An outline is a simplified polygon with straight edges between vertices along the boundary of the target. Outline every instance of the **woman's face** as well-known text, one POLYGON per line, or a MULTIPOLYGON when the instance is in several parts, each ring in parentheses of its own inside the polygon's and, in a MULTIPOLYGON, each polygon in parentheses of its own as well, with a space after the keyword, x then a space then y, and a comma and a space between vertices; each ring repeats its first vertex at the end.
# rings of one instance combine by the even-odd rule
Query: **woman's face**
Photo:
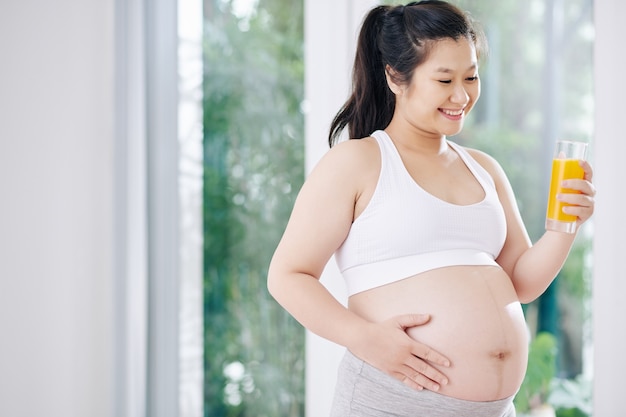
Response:
POLYGON ((391 87, 396 95, 396 116, 402 117, 411 125, 428 135, 434 135, 438 137, 455 135, 461 131, 466 116, 479 98, 480 92, 480 81, 478 77, 477 59, 474 44, 464 38, 458 40, 444 39, 436 42, 432 47, 428 59, 416 68, 409 85, 391 87))

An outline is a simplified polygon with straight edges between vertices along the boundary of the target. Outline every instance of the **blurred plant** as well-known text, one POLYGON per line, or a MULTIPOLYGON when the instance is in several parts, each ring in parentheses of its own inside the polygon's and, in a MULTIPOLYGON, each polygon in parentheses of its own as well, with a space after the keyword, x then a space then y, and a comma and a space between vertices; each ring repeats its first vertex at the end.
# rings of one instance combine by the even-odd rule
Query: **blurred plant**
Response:
POLYGON ((552 381, 556 373, 556 366, 557 340, 551 333, 541 332, 530 342, 529 353, 528 368, 522 384, 514 400, 516 410, 521 413, 528 413, 534 408, 538 407, 547 402, 552 385, 552 381))
POLYGON ((582 375, 574 379, 565 379, 557 378, 552 381, 552 386, 548 401, 556 410, 556 417, 588 417, 593 414, 592 389, 592 381, 582 375))
POLYGON ((557 339, 551 333, 543 332, 537 335, 531 343, 529 349, 529 363, 526 375, 519 391, 514 400, 515 407, 520 417, 539 415, 554 415, 558 417, 588 417, 592 415, 591 381, 581 376, 575 379, 556 378, 557 339))
POLYGON ((204 49, 204 308, 205 335, 204 350, 204 408, 206 417, 300 417, 304 412, 304 330, 267 293, 266 276, 270 258, 284 228, 297 193, 304 179, 304 116, 300 108, 304 98, 303 29, 303 1, 263 0, 244 2, 225 0, 205 0, 204 5, 205 20, 204 49))

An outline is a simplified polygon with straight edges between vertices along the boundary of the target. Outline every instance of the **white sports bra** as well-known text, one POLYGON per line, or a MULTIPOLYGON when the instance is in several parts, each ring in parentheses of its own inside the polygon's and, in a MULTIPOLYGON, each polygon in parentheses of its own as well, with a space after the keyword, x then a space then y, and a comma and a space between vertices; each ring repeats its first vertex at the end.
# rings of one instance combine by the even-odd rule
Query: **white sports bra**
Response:
POLYGON ((360 216, 354 221, 347 237, 335 254, 335 259, 346 282, 349 296, 354 294, 407 278, 426 271, 442 267, 462 265, 498 265, 495 261, 503 246, 506 235, 506 222, 504 212, 499 200, 492 177, 459 145, 448 141, 449 146, 457 153, 484 189, 485 197, 478 203, 467 205, 456 205, 442 200, 425 191, 411 177, 390 137, 380 129, 372 134, 379 144, 381 155, 381 169, 376 188, 370 202, 360 216))

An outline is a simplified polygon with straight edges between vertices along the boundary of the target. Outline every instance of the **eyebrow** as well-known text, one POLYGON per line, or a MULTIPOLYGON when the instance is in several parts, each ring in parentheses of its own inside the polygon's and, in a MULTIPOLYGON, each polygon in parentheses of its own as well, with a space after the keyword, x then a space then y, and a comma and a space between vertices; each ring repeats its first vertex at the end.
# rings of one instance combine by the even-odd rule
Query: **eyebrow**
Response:
MULTIPOLYGON (((440 67, 436 69, 435 72, 442 73, 452 73, 455 71, 453 70, 448 68, 442 67, 440 67)), ((473 64, 469 67, 468 67, 466 71, 474 70, 477 69, 477 64, 473 64)))

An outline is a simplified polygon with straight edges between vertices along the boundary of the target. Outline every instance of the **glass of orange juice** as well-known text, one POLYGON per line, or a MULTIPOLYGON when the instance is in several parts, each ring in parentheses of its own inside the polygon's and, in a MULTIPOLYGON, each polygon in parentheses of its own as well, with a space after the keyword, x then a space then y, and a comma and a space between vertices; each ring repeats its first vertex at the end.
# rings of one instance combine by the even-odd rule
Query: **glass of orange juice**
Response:
POLYGON ((584 171, 579 161, 585 159, 587 143, 583 142, 567 141, 557 141, 553 160, 547 208, 546 221, 546 229, 560 232, 571 233, 575 233, 576 227, 577 216, 564 213, 562 208, 568 204, 557 200, 557 194, 572 193, 577 193, 577 191, 562 187, 562 181, 568 179, 582 179, 584 176, 584 171))

